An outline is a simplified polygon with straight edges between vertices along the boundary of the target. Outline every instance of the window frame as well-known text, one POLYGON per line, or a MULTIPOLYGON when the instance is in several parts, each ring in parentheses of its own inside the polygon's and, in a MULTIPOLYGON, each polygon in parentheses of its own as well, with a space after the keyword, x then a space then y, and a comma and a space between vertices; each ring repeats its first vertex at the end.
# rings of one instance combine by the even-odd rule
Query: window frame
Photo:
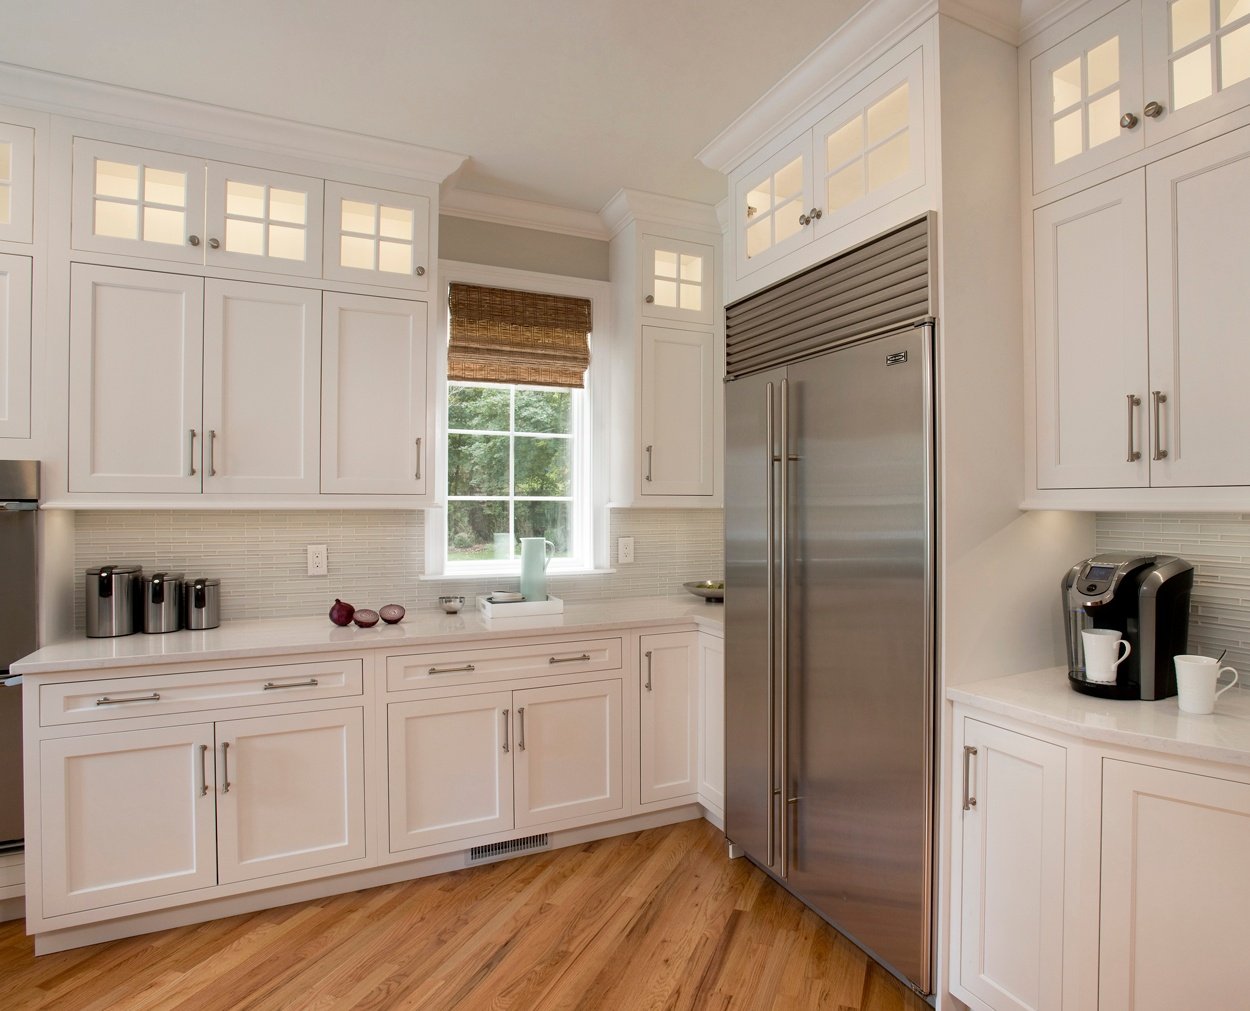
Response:
POLYGON ((577 535, 580 558, 552 560, 549 573, 564 575, 609 571, 608 516, 611 361, 610 346, 611 286, 608 282, 440 259, 436 302, 437 366, 436 440, 437 506, 426 511, 424 579, 475 580, 493 576, 517 578, 520 571, 519 558, 511 561, 448 562, 446 549, 448 488, 447 345, 449 334, 448 291, 451 283, 476 284, 589 299, 592 303, 591 364, 587 372, 580 414, 580 459, 575 469, 575 501, 581 497, 582 528, 577 535))

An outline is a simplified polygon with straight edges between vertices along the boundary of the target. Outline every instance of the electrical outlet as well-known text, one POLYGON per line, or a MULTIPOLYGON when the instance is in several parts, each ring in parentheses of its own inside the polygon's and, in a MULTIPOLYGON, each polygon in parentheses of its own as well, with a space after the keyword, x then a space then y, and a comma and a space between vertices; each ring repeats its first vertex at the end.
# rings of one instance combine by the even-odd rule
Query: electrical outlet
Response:
POLYGON ((307 545, 307 576, 328 576, 328 558, 326 545, 307 545))
POLYGON ((619 537, 618 544, 617 560, 619 565, 630 564, 634 562, 634 539, 631 537, 619 537))

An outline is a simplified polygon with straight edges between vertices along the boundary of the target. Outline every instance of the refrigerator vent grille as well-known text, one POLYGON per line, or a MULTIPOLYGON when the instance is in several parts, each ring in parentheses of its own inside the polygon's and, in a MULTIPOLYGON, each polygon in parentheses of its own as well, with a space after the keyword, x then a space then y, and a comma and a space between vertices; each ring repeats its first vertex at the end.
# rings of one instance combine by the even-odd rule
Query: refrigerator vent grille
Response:
POLYGON ((932 215, 926 215, 726 308, 728 379, 775 367, 819 353, 852 340, 935 316, 931 277, 932 215))
POLYGON ((517 839, 472 847, 468 854, 467 864, 474 864, 503 859, 522 853, 545 849, 549 848, 549 837, 547 832, 517 839))

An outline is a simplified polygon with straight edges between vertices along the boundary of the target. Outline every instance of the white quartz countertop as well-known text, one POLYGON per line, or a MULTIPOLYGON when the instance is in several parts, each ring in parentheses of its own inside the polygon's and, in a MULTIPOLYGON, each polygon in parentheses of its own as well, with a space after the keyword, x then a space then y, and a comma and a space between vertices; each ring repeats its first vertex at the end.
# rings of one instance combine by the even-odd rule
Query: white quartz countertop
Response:
POLYGON ((493 638, 533 637, 554 634, 617 631, 634 626, 694 625, 717 634, 723 633, 723 604, 710 604, 692 596, 609 599, 591 603, 567 604, 563 615, 488 620, 470 608, 474 598, 467 598, 464 611, 450 616, 435 607, 409 611, 401 623, 391 626, 380 624, 370 629, 334 626, 326 616, 255 620, 225 621, 216 629, 92 639, 82 636, 45 646, 12 665, 13 674, 34 674, 115 669, 125 667, 305 653, 401 648, 493 638))
POLYGON ((1052 669, 1006 676, 949 688, 946 697, 956 702, 1077 737, 1197 759, 1250 766, 1250 692, 1235 688, 1219 697, 1214 715, 1193 715, 1180 712, 1176 697, 1158 701, 1125 701, 1095 698, 1071 690, 1065 668, 1052 669))

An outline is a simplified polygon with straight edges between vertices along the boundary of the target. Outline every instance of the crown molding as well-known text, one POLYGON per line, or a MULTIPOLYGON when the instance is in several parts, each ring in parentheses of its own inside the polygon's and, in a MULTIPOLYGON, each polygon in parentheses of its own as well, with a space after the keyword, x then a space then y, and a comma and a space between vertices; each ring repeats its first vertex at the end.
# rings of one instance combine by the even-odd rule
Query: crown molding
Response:
POLYGON ((598 214, 588 211, 482 192, 445 186, 440 195, 440 213, 463 218, 600 240, 608 240, 609 234, 598 214))
POLYGON ((49 113, 140 129, 155 130, 206 141, 254 147, 303 158, 322 159, 376 170, 401 177, 439 183, 458 170, 467 159, 464 155, 397 141, 132 89, 0 62, 0 100, 49 113))
POLYGON ((1019 47, 1021 30, 1020 0, 938 0, 938 10, 942 14, 976 29, 1013 47, 1019 47))
POLYGON ((1028 41, 1051 27, 1079 8, 1085 6, 1088 0, 1027 0, 1021 0, 1021 28, 1019 34, 1021 43, 1028 41))
POLYGON ((692 228, 719 234, 721 229, 714 206, 632 189, 620 189, 601 209, 599 217, 610 234, 614 236, 637 219, 684 228, 692 228))

